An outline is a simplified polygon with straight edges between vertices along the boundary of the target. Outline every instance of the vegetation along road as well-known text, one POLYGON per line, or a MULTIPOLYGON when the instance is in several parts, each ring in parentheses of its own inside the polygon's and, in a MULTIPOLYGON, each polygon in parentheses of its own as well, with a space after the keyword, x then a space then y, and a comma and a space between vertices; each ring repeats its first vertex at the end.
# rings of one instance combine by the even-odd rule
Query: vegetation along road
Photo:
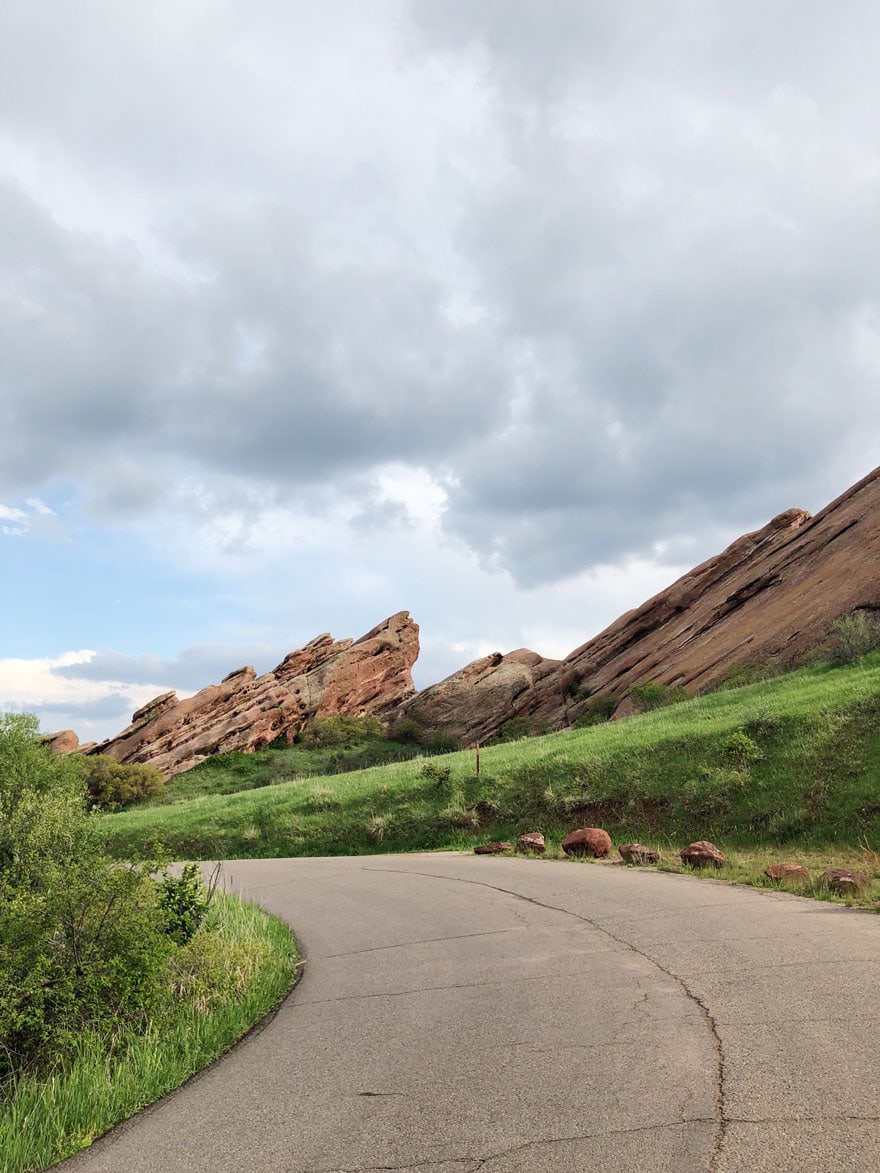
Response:
POLYGON ((197 1170, 361 1171, 387 1169, 457 1173, 618 1167, 639 1171, 876 1171, 880 1146, 880 1019, 877 1006, 880 924, 876 916, 785 894, 615 867, 441 854, 405 856, 235 861, 226 865, 226 884, 293 923, 307 959, 303 979, 272 1020, 200 1077, 65 1164, 71 1173, 197 1170))

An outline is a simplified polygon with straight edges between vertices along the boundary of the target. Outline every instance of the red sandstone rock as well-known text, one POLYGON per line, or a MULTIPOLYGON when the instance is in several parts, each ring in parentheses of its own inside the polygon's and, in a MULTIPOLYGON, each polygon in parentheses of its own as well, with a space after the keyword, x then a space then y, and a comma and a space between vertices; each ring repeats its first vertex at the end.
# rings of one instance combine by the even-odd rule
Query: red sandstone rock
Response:
POLYGON ((565 854, 575 856, 591 856, 595 858, 607 856, 612 848, 612 841, 607 832, 599 828, 584 828, 573 831, 564 838, 561 845, 565 854))
POLYGON ((863 873, 847 868, 833 868, 823 872, 819 878, 820 883, 841 894, 850 893, 864 888, 868 882, 868 877, 863 873))
POLYGON ((618 850, 622 858, 627 864, 642 865, 657 863, 661 858, 661 854, 658 850, 636 843, 620 845, 618 850))
POLYGON ((483 742, 512 717, 525 717, 557 728, 567 726, 585 712, 589 697, 609 692, 622 701, 615 716, 627 716, 633 709, 625 694, 632 685, 650 681, 697 690, 719 681, 734 664, 764 664, 772 657, 791 662, 823 641, 831 621, 858 608, 880 609, 880 472, 878 468, 813 517, 798 508, 781 513, 762 528, 743 536, 636 609, 626 613, 559 663, 525 651, 484 658, 408 700, 403 711, 429 729, 453 733, 465 746, 483 742))
POLYGON ((41 739, 42 743, 48 746, 53 754, 67 754, 81 749, 78 737, 75 732, 68 730, 45 735, 41 739))
POLYGON ((516 712, 519 701, 530 693, 536 683, 559 668, 561 661, 546 659, 527 649, 520 649, 506 655, 496 652, 474 661, 442 681, 417 693, 401 705, 394 717, 395 721, 406 718, 414 720, 432 732, 453 736, 467 746, 481 744, 496 733, 507 719, 516 712))
POLYGON ((764 875, 772 880, 779 881, 807 881, 811 878, 809 870, 805 866, 789 863, 778 863, 764 869, 764 875))
POLYGON ((717 868, 722 867, 725 862, 725 858, 722 852, 714 845, 707 841, 697 841, 684 848, 680 853, 682 862, 692 867, 699 868, 710 866, 717 868))
POLYGON ((516 851, 523 853, 528 853, 543 854, 547 848, 543 834, 535 832, 521 834, 518 838, 516 844, 516 851))
POLYGON ((509 842, 498 841, 476 846, 473 853, 480 855, 487 854, 497 854, 510 851, 512 846, 509 842))
POLYGON ((356 641, 336 641, 324 634, 290 655, 273 671, 258 677, 251 666, 234 670, 218 685, 212 685, 184 701, 171 692, 157 698, 134 713, 131 725, 115 738, 91 751, 107 754, 124 763, 135 762, 154 765, 167 777, 189 768, 213 754, 234 750, 252 752, 283 736, 289 743, 309 719, 342 713, 382 716, 414 692, 410 670, 418 654, 418 628, 406 612, 399 612, 356 641))

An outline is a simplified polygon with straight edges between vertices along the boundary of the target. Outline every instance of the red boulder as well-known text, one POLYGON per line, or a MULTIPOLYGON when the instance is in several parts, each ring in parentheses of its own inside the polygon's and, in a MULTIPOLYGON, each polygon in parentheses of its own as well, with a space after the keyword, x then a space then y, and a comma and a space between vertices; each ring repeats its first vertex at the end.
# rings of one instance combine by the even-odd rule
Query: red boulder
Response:
POLYGON ((618 850, 622 858, 627 864, 642 865, 658 863, 661 858, 661 853, 657 850, 638 843, 620 845, 618 850))
POLYGON ((516 845, 516 851, 523 853, 528 853, 543 854, 547 848, 543 834, 535 832, 523 833, 518 837, 516 845))
POLYGON ((722 867, 725 862, 725 858, 722 852, 713 844, 707 841, 696 841, 683 849, 680 854, 683 863, 694 868, 701 868, 709 866, 716 868, 722 867))
POLYGON ((605 830, 598 828, 584 828, 573 831, 562 840, 562 849, 567 855, 601 857, 608 855, 612 846, 611 838, 605 830))

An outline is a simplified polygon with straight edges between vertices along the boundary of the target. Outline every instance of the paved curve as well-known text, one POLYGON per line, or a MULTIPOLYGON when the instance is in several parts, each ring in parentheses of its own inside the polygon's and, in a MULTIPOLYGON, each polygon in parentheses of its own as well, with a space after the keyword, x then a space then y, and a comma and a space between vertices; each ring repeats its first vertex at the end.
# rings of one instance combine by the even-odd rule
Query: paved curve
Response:
POLYGON ((294 924, 308 961, 300 984, 270 1023, 199 1077, 65 1165, 73 1173, 285 1170, 300 1173, 383 1170, 455 1173, 591 1169, 599 1164, 638 1171, 876 1173, 880 1164, 880 918, 825 904, 678 876, 594 865, 426 854, 346 859, 235 861, 226 865, 227 884, 294 924))

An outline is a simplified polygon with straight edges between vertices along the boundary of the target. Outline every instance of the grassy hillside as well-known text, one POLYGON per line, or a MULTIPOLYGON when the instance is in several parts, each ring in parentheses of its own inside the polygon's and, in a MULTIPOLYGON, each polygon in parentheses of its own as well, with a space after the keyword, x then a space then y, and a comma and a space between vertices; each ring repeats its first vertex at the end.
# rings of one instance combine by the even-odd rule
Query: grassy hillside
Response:
MULTIPOLYGON (((473 751, 380 766, 337 776, 301 778, 238 793, 211 795, 103 816, 111 851, 120 856, 138 855, 155 838, 177 858, 200 858, 364 853, 472 846, 483 839, 510 838, 525 830, 541 830, 553 841, 575 826, 604 825, 616 840, 639 838, 664 845, 705 837, 730 846, 764 844, 880 846, 880 654, 845 668, 816 667, 753 685, 707 696, 626 720, 485 748, 477 777, 473 751)), ((231 784, 221 771, 219 787, 231 784)))

